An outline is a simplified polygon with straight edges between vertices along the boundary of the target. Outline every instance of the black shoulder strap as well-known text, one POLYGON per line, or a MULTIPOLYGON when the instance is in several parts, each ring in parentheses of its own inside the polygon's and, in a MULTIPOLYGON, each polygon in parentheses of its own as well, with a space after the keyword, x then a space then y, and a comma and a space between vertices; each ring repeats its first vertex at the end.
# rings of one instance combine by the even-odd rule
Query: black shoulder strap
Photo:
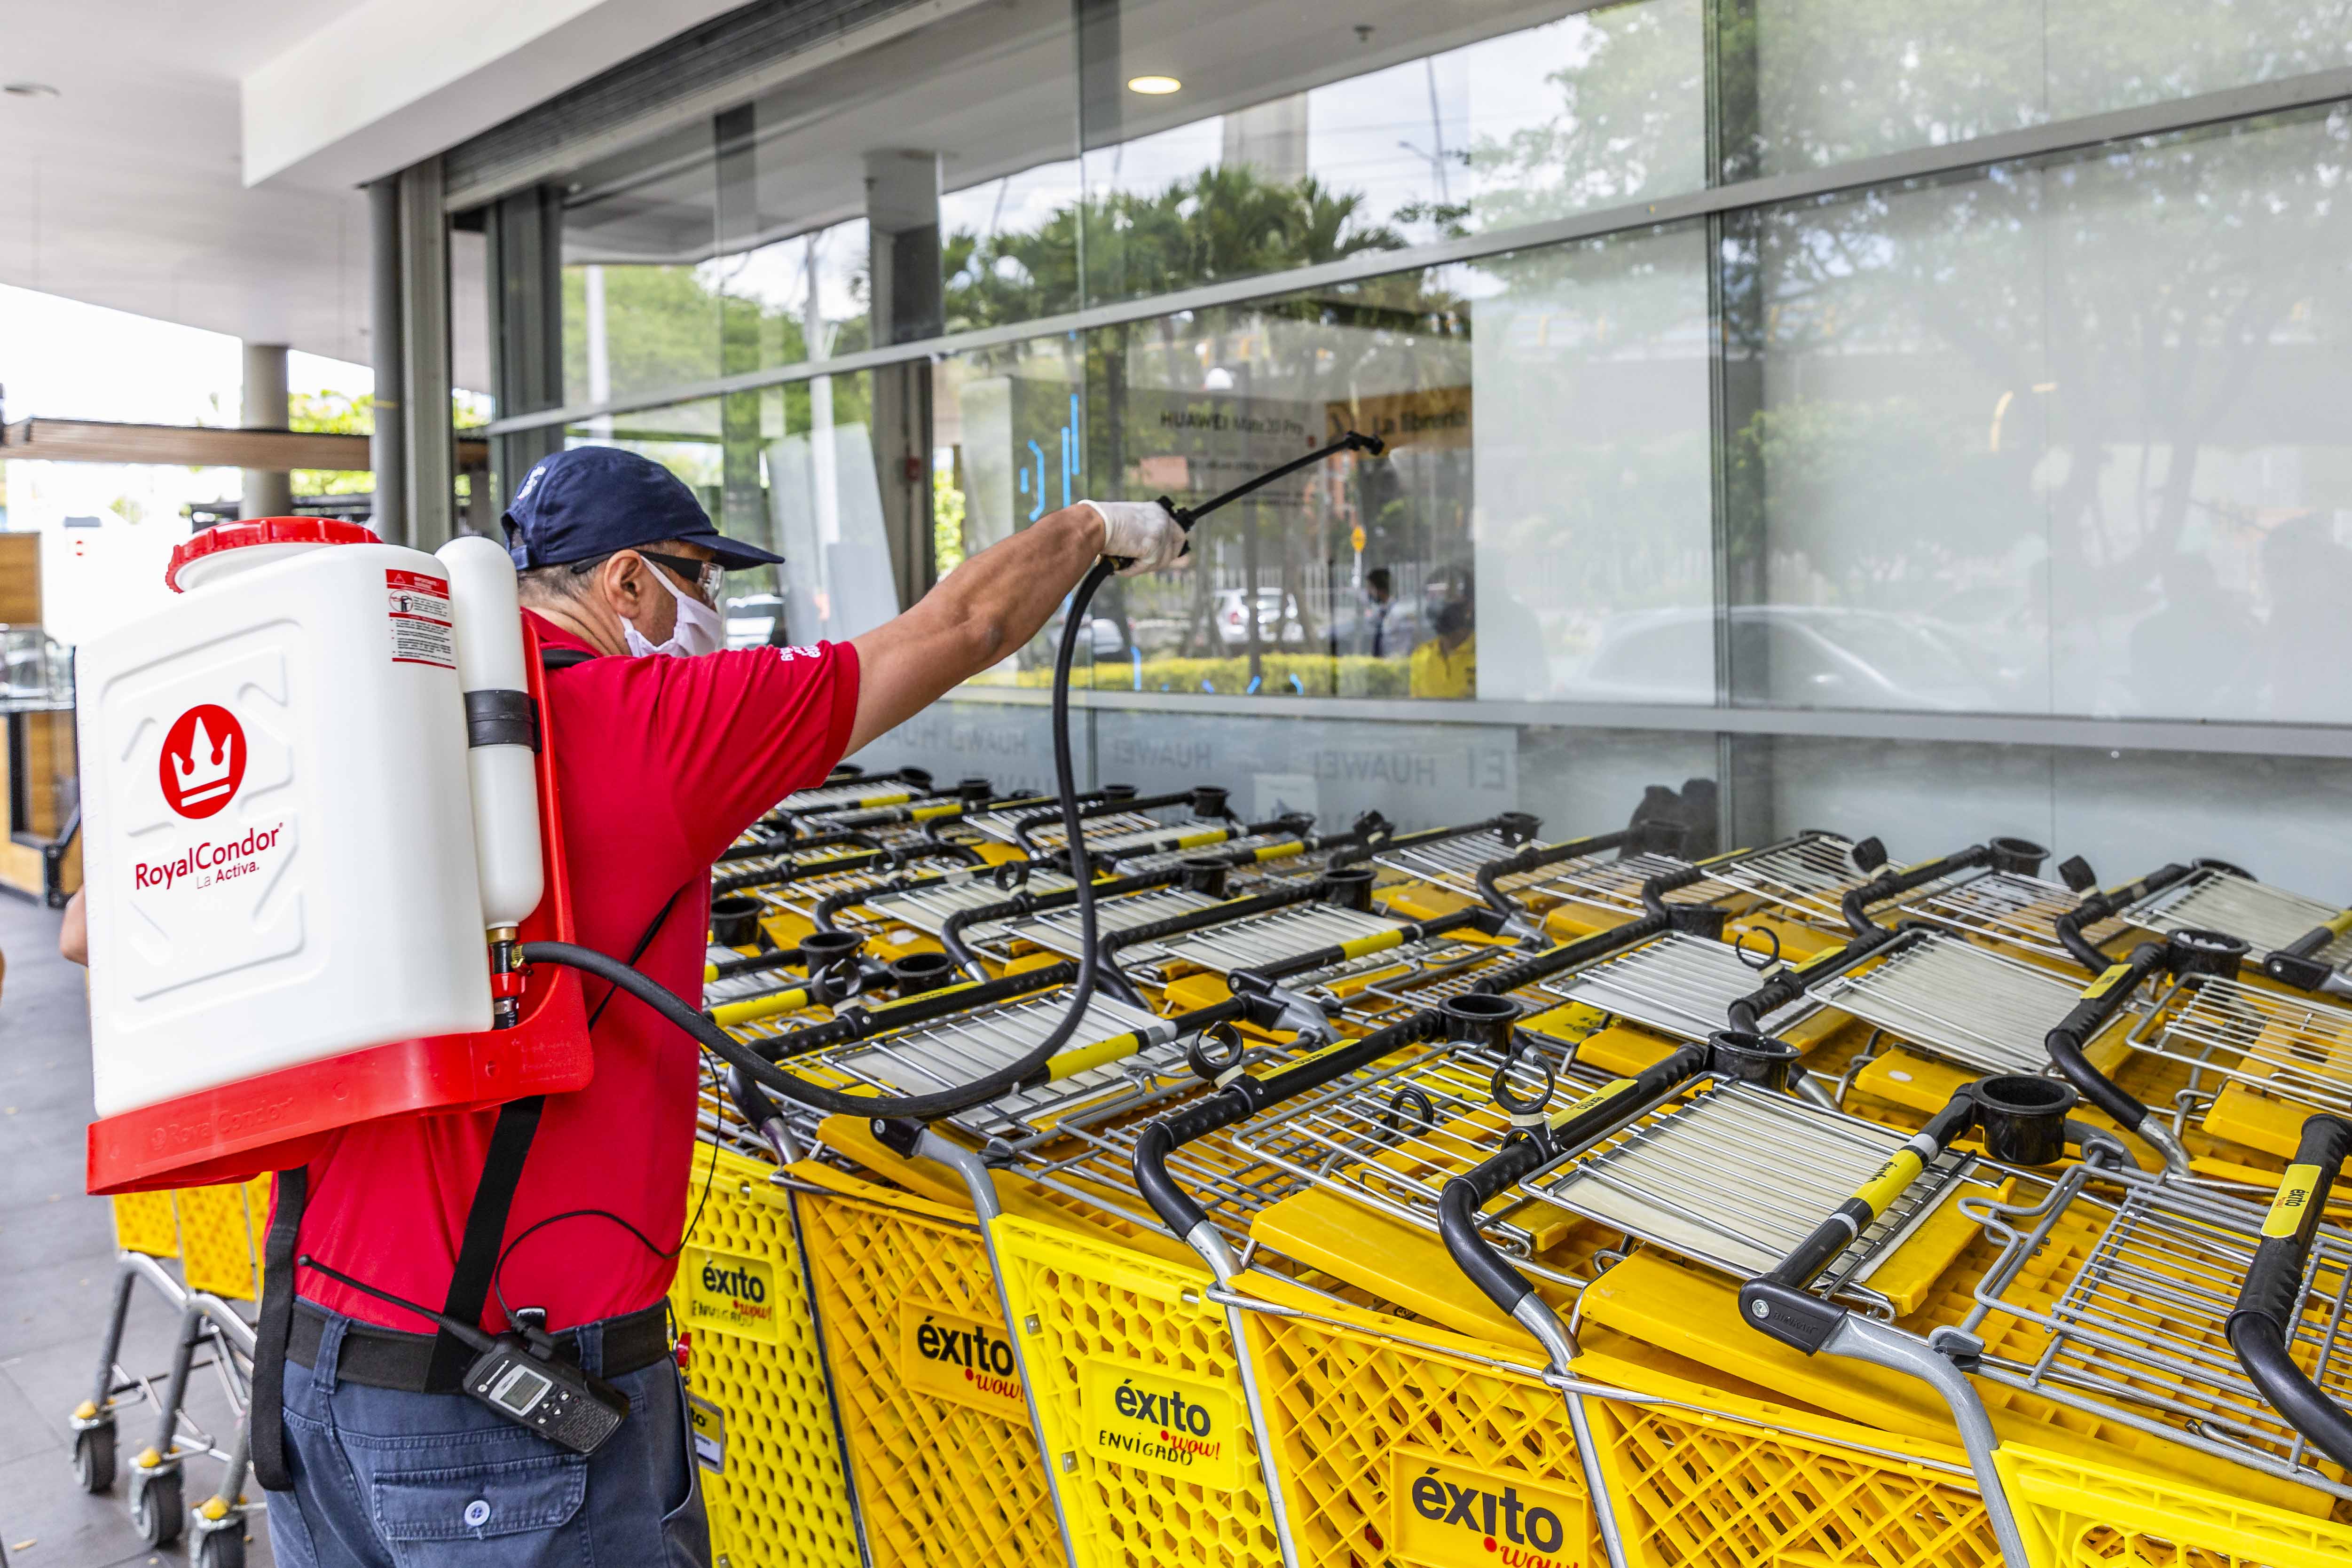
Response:
POLYGON ((543 647, 541 651, 541 663, 543 669, 552 671, 567 668, 591 660, 598 656, 584 649, 552 647, 543 647))
MULTIPOLYGON (((445 1315, 465 1323, 478 1324, 498 1269, 510 1208, 544 1105, 542 1095, 509 1102, 500 1109, 467 1218, 443 1310, 445 1315)), ((456 1390, 475 1352, 446 1331, 437 1331, 427 1378, 428 1393, 456 1390)), ((625 962, 633 966, 644 954, 682 896, 693 884, 691 879, 672 893, 641 935, 625 962)), ((592 1028, 614 993, 610 990, 587 1022, 592 1028)))
MULTIPOLYGON (((510 1208, 544 1106, 544 1096, 532 1096, 503 1104, 493 1129, 481 1175, 471 1205, 443 1310, 445 1315, 467 1324, 479 1324, 493 1277, 510 1208)), ((458 1387, 466 1369, 477 1352, 444 1330, 437 1331, 426 1381, 426 1392, 451 1392, 458 1387)))
POLYGON ((266 1491, 291 1491, 293 1484, 286 1460, 282 1416, 284 1375, 290 1331, 297 1241, 307 1193, 307 1167, 298 1167, 277 1173, 274 1215, 264 1243, 264 1282, 255 1342, 249 1415, 250 1464, 257 1481, 266 1491))

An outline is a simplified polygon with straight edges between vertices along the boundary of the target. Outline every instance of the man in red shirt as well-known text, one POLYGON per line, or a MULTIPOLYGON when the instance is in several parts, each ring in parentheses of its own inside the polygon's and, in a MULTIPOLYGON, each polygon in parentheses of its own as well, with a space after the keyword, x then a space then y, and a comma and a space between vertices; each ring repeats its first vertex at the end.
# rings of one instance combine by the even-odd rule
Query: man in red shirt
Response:
MULTIPOLYGON (((499 1330, 535 1311, 581 1364, 629 1395, 631 1415, 593 1456, 574 1456, 453 1390, 468 1355, 435 1342, 433 1323, 310 1268, 298 1271, 284 1373, 282 1461, 292 1486, 268 1510, 280 1564, 703 1563, 709 1552, 664 1306, 686 1220, 698 1072, 696 1047, 639 1002, 589 984, 595 1077, 584 1090, 544 1100, 534 1130, 499 1111, 404 1119, 349 1129, 308 1169, 294 1250, 369 1286, 499 1330), (494 1141, 527 1138, 503 1226, 476 1212, 494 1141), (471 1218, 478 1232, 475 1297, 452 1288, 471 1218)), ((648 459, 611 447, 584 447, 546 458, 525 479, 505 520, 527 609, 543 643, 548 713, 580 942, 617 957, 698 1005, 712 861, 776 802, 1031 638, 1100 553, 1154 570, 1182 552, 1182 533, 1156 504, 1080 502, 965 562, 907 614, 845 644, 723 651, 721 574, 778 559, 719 535, 688 487, 648 459)))

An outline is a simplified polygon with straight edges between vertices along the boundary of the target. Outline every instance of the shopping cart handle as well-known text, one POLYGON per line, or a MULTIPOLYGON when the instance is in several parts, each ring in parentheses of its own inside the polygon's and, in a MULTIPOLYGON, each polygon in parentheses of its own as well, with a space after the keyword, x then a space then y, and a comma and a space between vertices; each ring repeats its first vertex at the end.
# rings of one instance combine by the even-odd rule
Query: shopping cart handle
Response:
POLYGON ((2081 934, 2089 927, 2112 917, 2140 900, 2173 885, 2193 873, 2191 868, 2169 863, 2141 879, 2088 897, 2053 922, 2053 931, 2069 954, 2086 970, 2096 975, 2107 969, 2113 960, 2081 934))
POLYGON ((1680 834, 1680 825, 1654 823, 1646 820, 1623 830, 1601 834, 1544 847, 1530 845, 1516 853, 1481 865, 1475 874, 1476 884, 1486 905, 1507 920, 1516 920, 1528 912, 1496 885, 1502 878, 1527 873, 1562 862, 1630 847, 1648 837, 1648 830, 1664 826, 1680 834))
POLYGON ((2305 1122, 2297 1151, 2262 1226, 2262 1236, 2225 1332, 2247 1375, 2291 1426, 2337 1464, 2352 1468, 2352 1417, 2297 1363, 2290 1346, 2310 1328, 2304 1312, 2305 1278, 2336 1176, 2352 1147, 2352 1121, 2324 1112, 2305 1122))
POLYGON ((1456 1266, 1501 1310, 1515 1317, 1534 1287, 1522 1272, 1491 1246, 1479 1227, 1478 1216, 1487 1203, 1548 1162, 1551 1144, 1538 1132, 1517 1136, 1495 1154, 1469 1171, 1449 1180, 1440 1193, 1438 1214, 1442 1239, 1456 1266))
POLYGON ((2188 930, 2174 931, 2162 942, 2141 943, 2126 961, 2110 963, 2084 991, 2065 1017, 2045 1036, 2045 1047, 2053 1064, 2074 1087, 2126 1131, 2140 1135, 2165 1154, 2168 1163, 2178 1163, 2175 1141, 2140 1100, 2123 1089, 2088 1059, 2086 1046, 2127 1003, 2141 983, 2156 973, 2168 972, 2179 977, 2234 975, 2247 952, 2246 943, 2222 933, 2188 930))
POLYGON ((1468 989, 1476 994, 1502 995, 1581 963, 1589 963, 1666 932, 1670 923, 1668 917, 1645 915, 1631 921, 1527 957, 1487 973, 1468 989))
POLYGON ((1738 1299, 1743 1319, 1759 1331, 1810 1356, 1819 1352, 1846 1315, 1846 1310, 1820 1299, 1801 1289, 1766 1279, 1748 1280, 1742 1285, 1738 1299))

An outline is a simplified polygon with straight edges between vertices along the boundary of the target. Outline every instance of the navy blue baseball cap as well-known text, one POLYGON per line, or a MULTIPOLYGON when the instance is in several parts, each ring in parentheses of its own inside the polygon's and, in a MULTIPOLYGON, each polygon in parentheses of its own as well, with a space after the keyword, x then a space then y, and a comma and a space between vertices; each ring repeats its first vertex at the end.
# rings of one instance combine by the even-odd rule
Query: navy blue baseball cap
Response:
POLYGON ((590 446, 560 451, 538 462, 523 479, 501 520, 511 559, 519 570, 570 563, 669 540, 707 547, 719 565, 733 571, 782 562, 781 555, 721 536, 691 489, 666 468, 636 453, 614 447, 590 446))

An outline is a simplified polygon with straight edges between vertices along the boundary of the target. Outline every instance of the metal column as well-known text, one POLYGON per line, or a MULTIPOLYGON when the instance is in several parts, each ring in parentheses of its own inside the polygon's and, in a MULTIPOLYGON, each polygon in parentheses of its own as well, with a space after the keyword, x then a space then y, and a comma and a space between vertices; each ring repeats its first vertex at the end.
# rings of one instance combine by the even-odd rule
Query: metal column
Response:
POLYGON ((387 542, 406 542, 406 446, 401 399, 405 380, 402 300, 399 179, 394 175, 370 184, 372 317, 371 351, 374 378, 374 423, 370 449, 374 489, 373 527, 387 542))
MULTIPOLYGON (((280 430, 289 428, 289 410, 288 364, 289 350, 285 344, 244 342, 239 424, 242 427, 280 430)), ((242 469, 240 513, 247 518, 285 516, 293 510, 291 473, 285 469, 242 469)))
POLYGON ((447 226, 443 210, 441 166, 437 156, 404 170, 399 177, 401 275, 404 375, 401 398, 405 443, 408 543, 420 550, 436 551, 454 531, 454 444, 452 420, 447 226))

